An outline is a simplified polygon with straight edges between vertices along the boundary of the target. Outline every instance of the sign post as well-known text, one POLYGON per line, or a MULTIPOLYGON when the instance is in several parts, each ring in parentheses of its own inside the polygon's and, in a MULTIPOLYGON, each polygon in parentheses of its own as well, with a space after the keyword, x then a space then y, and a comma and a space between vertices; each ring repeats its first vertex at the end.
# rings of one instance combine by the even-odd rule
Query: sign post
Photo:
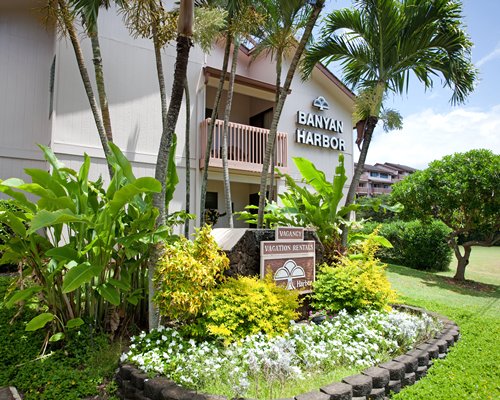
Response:
POLYGON ((312 283, 315 279, 315 241, 304 241, 304 229, 293 227, 278 227, 276 230, 276 241, 262 241, 260 245, 261 257, 261 263, 260 267, 261 277, 264 278, 266 274, 271 273, 273 278, 277 285, 283 286, 290 290, 297 290, 301 293, 307 293, 312 291, 312 283))

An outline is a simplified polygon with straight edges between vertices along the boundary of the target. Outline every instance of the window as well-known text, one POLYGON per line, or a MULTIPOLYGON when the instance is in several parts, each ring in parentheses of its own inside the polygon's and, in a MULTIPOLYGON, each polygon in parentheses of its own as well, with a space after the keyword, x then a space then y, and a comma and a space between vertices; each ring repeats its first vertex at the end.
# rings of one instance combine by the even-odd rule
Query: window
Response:
POLYGON ((390 186, 386 184, 385 184, 382 186, 386 189, 390 188, 390 186))
POLYGON ((207 192, 206 195, 205 205, 205 209, 218 209, 218 192, 207 192))
POLYGON ((365 187, 365 183, 359 183, 358 185, 360 188, 365 187))
POLYGON ((376 172, 370 172, 370 176, 373 177, 377 177, 380 175, 376 172))
POLYGON ((389 177, 389 175, 385 173, 380 173, 380 178, 383 178, 388 179, 389 177))

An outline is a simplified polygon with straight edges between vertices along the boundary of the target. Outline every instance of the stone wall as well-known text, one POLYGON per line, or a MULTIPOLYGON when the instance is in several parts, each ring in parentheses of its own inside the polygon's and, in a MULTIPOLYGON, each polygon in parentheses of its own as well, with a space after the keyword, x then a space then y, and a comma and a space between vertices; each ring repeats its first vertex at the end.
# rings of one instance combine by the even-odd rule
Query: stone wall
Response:
MULTIPOLYGON (((387 399, 391 393, 397 393, 404 387, 413 384, 426 375, 427 371, 433 364, 433 360, 445 358, 447 353, 460 336, 458 327, 453 321, 434 313, 426 312, 432 316, 439 318, 444 324, 442 331, 433 338, 417 346, 412 350, 387 362, 368 368, 360 374, 347 377, 340 382, 336 382, 313 391, 282 400, 369 400, 387 399)), ((188 390, 163 377, 149 378, 134 366, 126 364, 120 367, 115 378, 119 388, 118 396, 124 400, 229 400, 223 396, 203 394, 188 390)), ((422 313, 427 311, 421 309, 407 306, 397 306, 403 310, 409 312, 422 313)))

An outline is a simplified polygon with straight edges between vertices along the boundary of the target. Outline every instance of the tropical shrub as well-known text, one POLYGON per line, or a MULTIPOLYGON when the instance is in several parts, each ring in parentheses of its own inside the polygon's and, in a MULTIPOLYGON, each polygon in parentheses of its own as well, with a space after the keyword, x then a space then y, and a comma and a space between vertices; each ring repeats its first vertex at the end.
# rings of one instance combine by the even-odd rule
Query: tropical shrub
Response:
POLYGON ((260 333, 273 336, 285 333, 288 329, 291 321, 298 317, 297 309, 299 305, 298 292, 285 289, 276 285, 269 275, 264 281, 256 277, 241 276, 237 278, 230 278, 214 291, 212 301, 206 313, 201 319, 199 323, 204 326, 204 330, 210 335, 220 339, 227 343, 242 339, 249 335, 260 333))
POLYGON ((395 302, 397 298, 385 273, 385 265, 375 258, 375 254, 380 245, 376 238, 376 234, 371 234, 365 241, 353 245, 351 250, 354 254, 341 256, 337 265, 333 266, 325 265, 321 267, 316 280, 313 285, 312 304, 315 309, 335 312, 344 309, 351 311, 371 309, 380 310, 390 310, 389 304, 395 302))
POLYGON ((76 328, 86 322, 97 328, 113 332, 118 328, 121 319, 127 314, 127 322, 145 313, 140 302, 148 285, 144 265, 149 253, 150 244, 171 237, 169 227, 154 228, 158 212, 152 205, 152 193, 162 190, 160 183, 151 177, 136 178, 129 163, 118 148, 110 142, 112 154, 108 161, 113 167, 114 175, 106 190, 102 180, 89 181, 90 159, 86 154, 79 172, 63 166, 48 147, 40 146, 51 167, 51 172, 39 169, 25 169, 26 174, 31 177, 32 183, 25 183, 22 179, 12 178, 0 182, 0 191, 12 197, 15 209, 0 211, 0 221, 14 232, 1 247, 3 253, 0 263, 11 263, 23 265, 23 270, 17 281, 18 288, 9 298, 6 305, 22 304, 29 299, 37 299, 40 313, 27 324, 26 330, 38 330, 51 322, 54 334, 50 340, 62 339, 64 331, 76 328))
POLYGON ((410 221, 403 221, 397 220, 380 225, 375 223, 367 223, 363 228, 363 232, 369 232, 380 226, 379 230, 379 234, 389 240, 393 246, 392 248, 383 248, 377 253, 384 262, 389 262, 420 270, 444 271, 448 270, 452 257, 452 251, 448 244, 448 236, 450 233, 450 229, 440 221, 435 220, 424 222, 418 220, 410 221))
MULTIPOLYGON (((357 209, 359 205, 353 204, 347 207, 338 205, 343 196, 343 190, 346 179, 343 154, 339 154, 339 159, 332 182, 328 181, 324 173, 316 168, 312 162, 304 158, 296 157, 293 160, 302 176, 303 182, 310 187, 299 186, 289 174, 279 174, 286 179, 287 191, 279 195, 282 205, 278 206, 275 202, 267 203, 265 209, 264 222, 270 228, 280 225, 305 227, 314 228, 325 249, 324 256, 327 263, 333 262, 342 250, 340 238, 343 226, 350 223, 347 218, 350 212, 357 209)), ((256 223, 256 215, 249 211, 258 207, 246 206, 247 211, 240 213, 240 219, 252 224, 256 223)))
POLYGON ((154 281, 156 288, 154 300, 159 309, 160 315, 170 320, 177 320, 183 322, 193 321, 198 315, 203 314, 215 295, 213 290, 222 279, 222 274, 229 266, 229 261, 226 255, 220 250, 211 233, 210 225, 206 225, 202 228, 197 230, 195 240, 191 241, 184 237, 179 238, 176 242, 165 245, 163 255, 156 267, 154 281))

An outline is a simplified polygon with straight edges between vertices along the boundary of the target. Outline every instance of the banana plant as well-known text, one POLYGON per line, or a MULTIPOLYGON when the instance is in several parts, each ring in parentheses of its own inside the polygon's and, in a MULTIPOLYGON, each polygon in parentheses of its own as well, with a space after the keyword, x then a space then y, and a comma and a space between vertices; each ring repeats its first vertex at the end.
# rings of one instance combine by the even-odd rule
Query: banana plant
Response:
MULTIPOLYGON (((0 211, 0 222, 9 227, 14 233, 2 246, 0 263, 17 263, 23 266, 18 280, 18 288, 7 300, 7 305, 14 306, 35 298, 42 312, 28 323, 26 330, 36 330, 52 324, 52 341, 62 339, 66 330, 75 328, 85 322, 106 331, 116 332, 121 321, 134 319, 130 317, 146 293, 147 284, 146 261, 152 244, 173 238, 171 226, 154 227, 159 211, 152 206, 152 194, 161 191, 161 183, 151 177, 135 177, 129 162, 116 145, 110 143, 111 155, 107 158, 114 171, 113 178, 105 191, 102 179, 89 181, 90 159, 86 154, 81 168, 77 171, 65 167, 48 147, 40 146, 51 168, 51 172, 39 169, 25 169, 26 174, 31 177, 31 184, 15 177, 0 182, 0 191, 12 198, 16 206, 14 210, 0 211)), ((181 212, 169 217, 170 224, 182 223, 187 216, 181 212)), ((169 187, 173 194, 176 182, 173 177, 169 187)))

